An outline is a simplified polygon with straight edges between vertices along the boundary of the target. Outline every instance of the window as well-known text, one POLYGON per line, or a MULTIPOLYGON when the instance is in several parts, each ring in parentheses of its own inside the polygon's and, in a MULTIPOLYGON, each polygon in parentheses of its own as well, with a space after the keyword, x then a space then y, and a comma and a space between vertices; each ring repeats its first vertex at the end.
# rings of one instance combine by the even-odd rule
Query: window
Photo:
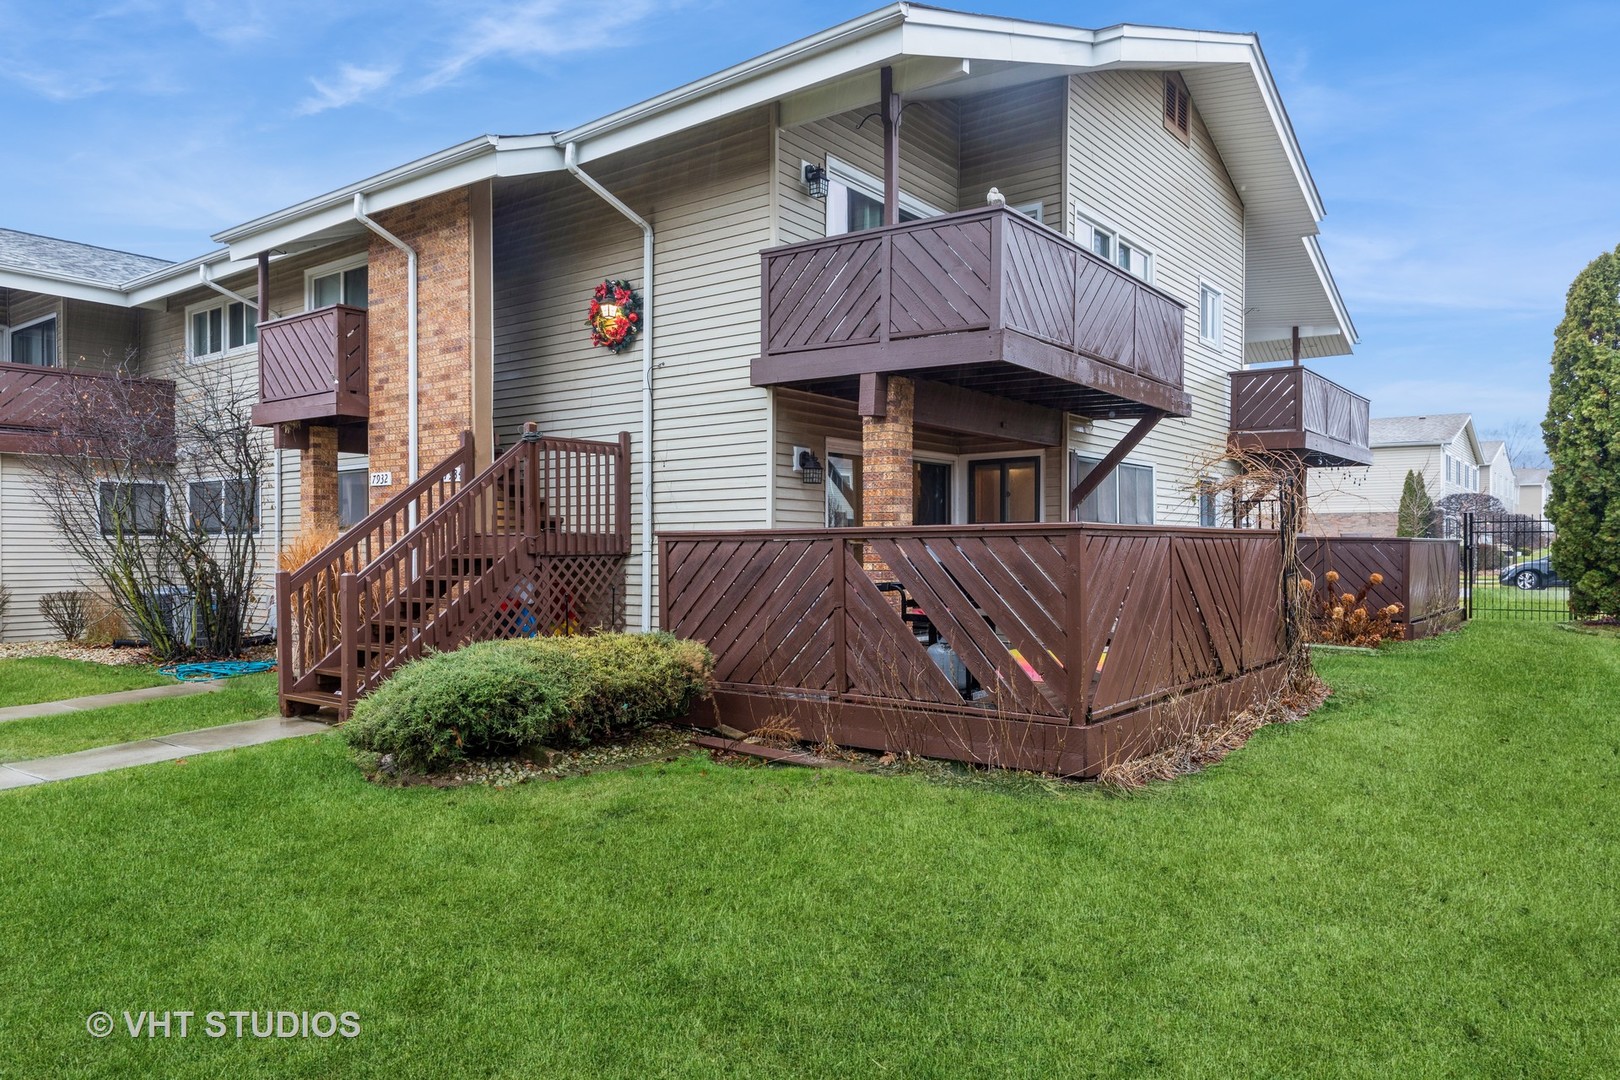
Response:
POLYGON ((164 485, 156 483, 109 482, 101 482, 98 487, 99 524, 102 534, 107 536, 132 533, 143 535, 154 535, 164 520, 166 491, 164 485))
POLYGON ((951 490, 953 469, 950 463, 914 459, 914 506, 913 525, 934 525, 949 524, 953 523, 951 490))
POLYGON ((368 514, 369 480, 368 470, 341 470, 338 475, 339 483, 338 498, 339 528, 347 529, 359 523, 368 514))
POLYGON ((219 301, 188 307, 188 355, 194 360, 215 358, 230 352, 255 345, 257 341, 258 310, 256 306, 223 299, 219 301))
MULTIPOLYGON (((1150 524, 1154 522, 1154 475, 1152 467, 1122 463, 1088 495, 1076 512, 1075 520, 1101 523, 1150 524)), ((1101 460, 1071 452, 1070 458, 1072 482, 1076 485, 1088 476, 1101 460)))
POLYGON ((368 306, 368 266, 363 264, 325 272, 312 272, 307 284, 309 310, 314 310, 340 304, 364 309, 368 306))
POLYGON ((56 316, 52 315, 11 329, 9 333, 0 338, 0 343, 8 343, 8 350, 0 353, 0 358, 16 364, 51 367, 59 366, 60 362, 57 349, 57 327, 56 316))
POLYGON ((1205 477, 1200 481, 1197 495, 1198 523, 1200 527, 1213 528, 1219 525, 1218 511, 1219 483, 1215 477, 1205 477))
POLYGON ((1019 458, 973 461, 969 463, 968 488, 968 519, 971 524, 1033 522, 1039 521, 1039 458, 1019 458))
POLYGON ((1448 454, 1444 454, 1445 474, 1445 478, 1448 483, 1455 482, 1454 463, 1452 457, 1448 454))
MULTIPOLYGON (((883 224, 883 182, 829 155, 826 167, 828 176, 827 217, 826 231, 828 236, 879 227, 883 224)), ((904 222, 940 215, 943 211, 924 203, 902 190, 900 194, 899 221, 904 222)))
POLYGON ((1190 98, 1184 82, 1179 75, 1167 72, 1164 77, 1163 126, 1184 143, 1190 143, 1190 98))
POLYGON ((1199 336, 1201 340, 1219 350, 1221 343, 1223 328, 1223 295, 1221 291, 1206 283, 1200 283, 1199 322, 1199 336))
POLYGON ((242 533, 257 531, 259 527, 256 491, 248 481, 239 479, 190 482, 188 486, 188 509, 195 527, 211 536, 227 532, 242 533))
POLYGON ((825 478, 826 506, 826 524, 829 528, 852 527, 862 524, 861 489, 862 478, 861 459, 858 455, 833 452, 830 448, 826 455, 825 478))
POLYGON ((1044 204, 1039 201, 1018 205, 1013 207, 1017 212, 1039 223, 1044 223, 1044 204))
POLYGON ((1152 279, 1152 256, 1133 240, 1077 211, 1076 218, 1079 239, 1094 253, 1118 266, 1142 280, 1151 283, 1152 279))

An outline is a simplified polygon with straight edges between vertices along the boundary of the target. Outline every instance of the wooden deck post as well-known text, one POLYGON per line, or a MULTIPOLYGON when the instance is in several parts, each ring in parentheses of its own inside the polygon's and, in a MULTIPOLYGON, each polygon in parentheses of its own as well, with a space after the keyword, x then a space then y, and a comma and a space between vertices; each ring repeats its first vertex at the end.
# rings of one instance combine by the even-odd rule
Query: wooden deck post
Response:
POLYGON ((900 114, 901 108, 899 96, 893 90, 893 67, 883 66, 880 76, 880 100, 884 161, 884 225, 894 225, 899 223, 899 169, 900 165, 899 144, 900 114))

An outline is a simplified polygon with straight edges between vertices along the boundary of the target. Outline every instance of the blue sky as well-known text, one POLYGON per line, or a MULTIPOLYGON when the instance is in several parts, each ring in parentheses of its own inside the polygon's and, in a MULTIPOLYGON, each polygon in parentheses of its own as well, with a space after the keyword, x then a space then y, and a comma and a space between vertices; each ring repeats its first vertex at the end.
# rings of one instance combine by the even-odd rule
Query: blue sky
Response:
MULTIPOLYGON (((174 259, 202 253, 212 232, 484 132, 515 133, 555 129, 601 115, 874 7, 869 2, 779 5, 733 2, 579 4, 540 0, 392 3, 268 0, 29 4, 0 0, 0 107, 10 121, 0 185, 0 225, 174 259)), ((1322 240, 1363 339, 1355 357, 1318 362, 1322 370, 1372 397, 1375 415, 1471 410, 1485 434, 1513 423, 1536 424, 1545 408, 1547 359, 1568 282, 1595 255, 1620 243, 1620 141, 1613 132, 1620 82, 1611 43, 1620 38, 1620 5, 1202 3, 1116 0, 1095 4, 969 0, 960 7, 1094 27, 1127 21, 1258 32, 1328 208, 1322 240)))

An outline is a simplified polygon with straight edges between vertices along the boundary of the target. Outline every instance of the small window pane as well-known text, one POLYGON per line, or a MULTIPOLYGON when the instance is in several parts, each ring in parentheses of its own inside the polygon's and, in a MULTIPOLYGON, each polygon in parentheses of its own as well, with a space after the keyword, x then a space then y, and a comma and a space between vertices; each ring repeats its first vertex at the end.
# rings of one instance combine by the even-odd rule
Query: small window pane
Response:
POLYGON ((1141 466, 1121 465, 1118 469, 1119 501, 1119 519, 1121 523, 1145 525, 1154 523, 1153 494, 1153 474, 1150 468, 1141 466))
POLYGON ((222 485, 217 481, 192 482, 188 488, 188 508, 195 528, 211 535, 224 531, 221 517, 222 485))
POLYGON ((156 532, 164 518, 164 489, 162 484, 102 482, 98 489, 98 512, 100 528, 104 535, 135 534, 151 535, 156 532))
POLYGON ((825 476, 827 515, 827 527, 834 528, 859 526, 862 522, 861 499, 861 458, 857 456, 839 455, 828 453, 825 476))
POLYGON ((1105 259, 1112 259, 1112 239, 1109 234, 1099 229, 1093 229, 1092 251, 1105 259))
POLYGON ((339 472, 339 526, 345 530, 357 524, 368 514, 368 473, 362 469, 339 472))
POLYGON ((56 323, 54 317, 46 321, 12 332, 10 336, 10 362, 24 365, 55 367, 58 362, 56 340, 56 323))
POLYGON ((191 320, 191 355, 195 357, 206 355, 208 351, 207 342, 207 313, 199 311, 193 314, 191 320))
MULTIPOLYGON (((1075 512, 1075 520, 1098 523, 1117 523, 1119 519, 1119 474, 1116 469, 1090 493, 1075 512)), ((1100 460, 1071 453, 1071 471, 1076 485, 1090 476, 1100 460)))
POLYGON ((368 267, 360 266, 343 272, 343 303, 358 308, 366 308, 368 304, 368 267))
POLYGON ((228 344, 231 349, 240 348, 245 343, 244 306, 238 302, 231 302, 228 307, 228 344))
POLYGON ((952 523, 951 504, 951 486, 952 466, 946 463, 923 461, 914 461, 914 478, 915 500, 913 525, 939 525, 952 523))
POLYGON ((311 284, 312 308, 317 309, 334 305, 342 302, 342 274, 335 273, 313 279, 311 284))
POLYGON ((1036 522, 1039 516, 1038 465, 1032 460, 1007 463, 1005 470, 1004 522, 1036 522))
POLYGON ((257 493, 253 486, 246 480, 234 480, 226 484, 224 490, 224 522, 231 530, 239 532, 255 532, 259 526, 258 502, 257 493))
POLYGON ((224 348, 224 341, 223 324, 224 312, 222 307, 217 307, 207 311, 208 323, 208 353, 215 353, 222 352, 224 348))

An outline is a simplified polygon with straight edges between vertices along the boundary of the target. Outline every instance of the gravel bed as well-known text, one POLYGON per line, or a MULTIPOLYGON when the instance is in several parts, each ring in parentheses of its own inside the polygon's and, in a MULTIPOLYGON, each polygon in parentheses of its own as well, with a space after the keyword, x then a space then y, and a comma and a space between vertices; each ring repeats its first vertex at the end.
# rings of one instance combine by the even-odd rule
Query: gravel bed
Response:
POLYGON ((113 666, 127 666, 150 665, 153 661, 149 650, 144 647, 131 647, 91 646, 60 641, 33 641, 0 644, 0 659, 51 657, 90 662, 113 666))

